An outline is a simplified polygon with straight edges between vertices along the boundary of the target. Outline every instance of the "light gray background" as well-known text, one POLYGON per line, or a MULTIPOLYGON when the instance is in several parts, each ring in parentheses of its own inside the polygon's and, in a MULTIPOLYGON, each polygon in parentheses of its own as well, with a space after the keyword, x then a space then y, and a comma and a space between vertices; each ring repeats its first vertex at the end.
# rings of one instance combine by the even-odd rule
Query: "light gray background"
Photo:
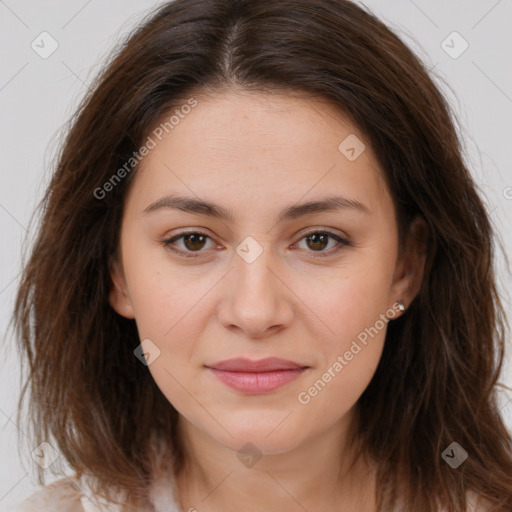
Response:
MULTIPOLYGON (((106 3, 95 0, 47 0, 43 3, 32 0, 0 0, 0 117, 1 121, 0 148, 2 167, 0 171, 0 332, 4 346, 4 360, 0 367, 0 510, 5 510, 35 491, 33 460, 25 454, 20 458, 16 447, 18 427, 15 423, 15 411, 20 390, 19 365, 11 336, 7 329, 20 270, 21 245, 36 203, 42 196, 50 172, 49 165, 56 144, 58 131, 71 114, 105 57, 119 39, 130 31, 147 10, 161 3, 149 0, 112 0, 106 3), (58 43, 58 49, 45 60, 30 47, 33 41, 42 46, 39 35, 46 30, 58 43)), ((467 159, 492 214, 492 220, 500 234, 505 252, 511 254, 512 236, 510 226, 512 215, 512 132, 510 120, 512 113, 512 73, 510 64, 512 52, 512 0, 384 0, 365 0, 366 4, 398 33, 442 80, 435 79, 451 102, 459 118, 467 149, 467 159), (464 39, 470 47, 455 59, 465 45, 464 39)), ((501 257, 498 261, 499 275, 509 319, 512 307, 509 293, 511 278, 501 257)), ((508 425, 512 427, 512 402, 509 395, 503 395, 502 409, 508 425)), ((502 374, 502 382, 512 386, 510 356, 502 374)))

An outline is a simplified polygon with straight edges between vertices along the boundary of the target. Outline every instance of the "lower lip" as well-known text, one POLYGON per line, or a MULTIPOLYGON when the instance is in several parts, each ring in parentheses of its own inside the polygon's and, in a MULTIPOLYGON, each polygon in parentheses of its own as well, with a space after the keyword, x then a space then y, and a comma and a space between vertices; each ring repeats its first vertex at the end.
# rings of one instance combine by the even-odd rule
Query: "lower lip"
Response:
POLYGON ((238 391, 250 394, 256 394, 270 392, 292 381, 304 372, 306 368, 280 370, 265 372, 239 372, 219 370, 214 368, 209 368, 218 379, 228 386, 238 391))

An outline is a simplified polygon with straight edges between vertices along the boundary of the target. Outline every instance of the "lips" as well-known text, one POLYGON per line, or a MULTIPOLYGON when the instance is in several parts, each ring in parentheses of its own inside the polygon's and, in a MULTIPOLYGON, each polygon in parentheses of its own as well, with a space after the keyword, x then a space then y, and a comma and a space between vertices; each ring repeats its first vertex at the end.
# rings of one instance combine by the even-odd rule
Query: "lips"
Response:
POLYGON ((285 360, 273 357, 263 359, 254 361, 248 359, 240 358, 232 359, 219 362, 208 366, 208 367, 219 370, 237 372, 268 372, 282 370, 290 370, 303 368, 307 367, 289 360, 285 360))
POLYGON ((310 367, 291 361, 273 357, 269 357, 261 360, 252 360, 241 358, 232 359, 218 362, 211 365, 207 365, 207 368, 222 382, 233 389, 248 394, 257 394, 270 392, 288 383, 295 379, 310 367))

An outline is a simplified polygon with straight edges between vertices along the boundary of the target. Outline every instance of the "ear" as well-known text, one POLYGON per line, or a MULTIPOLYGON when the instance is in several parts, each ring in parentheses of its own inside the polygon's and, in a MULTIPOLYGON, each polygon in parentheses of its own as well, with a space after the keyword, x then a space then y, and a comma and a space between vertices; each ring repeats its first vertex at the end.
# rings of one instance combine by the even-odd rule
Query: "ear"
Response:
POLYGON ((128 292, 124 273, 118 260, 112 260, 109 265, 111 281, 112 282, 109 294, 109 302, 112 308, 121 316, 132 319, 135 318, 134 312, 128 292))
POLYGON ((399 301, 407 308, 419 292, 423 278, 428 246, 428 240, 429 232, 428 227, 422 216, 416 216, 411 223, 405 237, 402 254, 399 256, 396 267, 391 292, 391 300, 394 302, 399 301))

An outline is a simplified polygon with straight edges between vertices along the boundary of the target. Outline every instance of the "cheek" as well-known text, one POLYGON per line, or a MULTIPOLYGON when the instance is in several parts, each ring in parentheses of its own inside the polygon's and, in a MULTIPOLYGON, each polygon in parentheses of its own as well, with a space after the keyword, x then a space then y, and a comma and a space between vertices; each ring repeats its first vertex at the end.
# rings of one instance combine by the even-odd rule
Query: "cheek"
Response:
POLYGON ((332 358, 327 366, 314 375, 308 385, 299 391, 296 398, 297 408, 301 416, 307 424, 301 427, 320 432, 343 418, 354 406, 370 382, 376 370, 382 352, 384 336, 382 332, 364 345, 356 340, 343 348, 348 350, 341 351, 332 358))
POLYGON ((378 365, 384 345, 388 325, 390 320, 385 314, 389 309, 385 296, 377 285, 378 281, 366 280, 364 288, 354 275, 338 287, 329 300, 324 298, 324 303, 318 305, 325 314, 325 321, 331 331, 330 335, 318 338, 317 350, 322 352, 321 363, 298 393, 296 399, 306 418, 323 418, 322 425, 332 423, 348 412, 357 401, 370 382, 378 365))
POLYGON ((137 237, 128 234, 124 240, 123 251, 123 260, 126 279, 131 302, 141 337, 153 337, 163 339, 167 333, 177 325, 184 316, 200 301, 202 288, 191 285, 195 282, 193 273, 176 265, 171 264, 164 248, 155 248, 149 244, 135 243, 137 237))
POLYGON ((382 352, 389 319, 386 315, 392 305, 389 301, 390 272, 386 262, 370 265, 352 266, 343 277, 328 281, 328 286, 311 288, 309 292, 311 310, 318 312, 324 325, 321 329, 322 335, 317 338, 316 350, 322 353, 319 366, 297 396, 297 402, 311 413, 316 412, 324 414, 327 422, 329 418, 333 421, 352 407, 370 382, 378 365, 382 352))
POLYGON ((337 352, 347 350, 352 340, 379 321, 379 330, 383 330, 380 319, 389 309, 394 301, 390 299, 391 266, 382 260, 366 264, 362 260, 359 265, 351 265, 321 281, 313 281, 306 279, 296 282, 294 290, 307 304, 310 318, 319 318, 316 322, 318 329, 317 336, 324 341, 320 346, 330 352, 331 358, 333 350, 337 352))

